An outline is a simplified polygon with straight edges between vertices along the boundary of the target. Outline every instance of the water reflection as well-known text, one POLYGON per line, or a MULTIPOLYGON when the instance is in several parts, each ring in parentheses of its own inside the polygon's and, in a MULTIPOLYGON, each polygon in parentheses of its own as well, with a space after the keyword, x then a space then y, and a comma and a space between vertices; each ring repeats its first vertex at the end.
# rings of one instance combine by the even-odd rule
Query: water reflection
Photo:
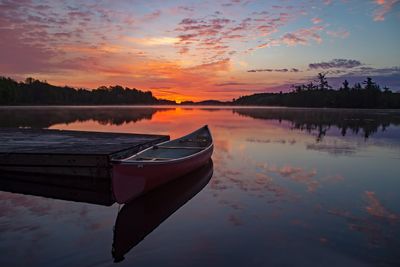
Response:
MULTIPOLYGON (((174 213, 174 204, 181 203, 177 195, 165 196, 165 201, 142 200, 143 214, 138 203, 123 209, 116 223, 117 206, 108 207, 72 202, 51 200, 0 192, 0 250, 5 254, 17 252, 18 258, 0 257, 0 266, 42 265, 57 262, 59 266, 84 265, 113 265, 109 246, 113 239, 117 259, 121 259, 130 250, 130 255, 119 265, 152 266, 259 266, 399 266, 400 228, 400 182, 399 178, 400 138, 399 111, 371 110, 362 111, 346 110, 262 108, 176 108, 148 108, 152 118, 126 122, 116 125, 112 118, 120 112, 129 117, 143 109, 123 107, 111 112, 101 120, 64 121, 58 119, 56 124, 47 123, 48 127, 60 129, 165 134, 175 138, 192 131, 202 124, 208 124, 214 137, 213 176, 206 188, 181 209, 162 223, 152 235, 147 234, 169 215, 165 213, 155 214, 147 208, 154 202, 168 205, 155 204, 156 210, 174 213), (111 232, 113 225, 122 223, 123 212, 127 217, 126 231, 111 232), (131 214, 140 214, 144 220, 135 220, 131 214)), ((20 120, 21 125, 33 127, 34 121, 28 109, 20 120)), ((103 107, 96 107, 92 112, 102 113, 103 107)))
POLYGON ((79 202, 102 205, 107 206, 111 206, 114 202, 110 189, 110 184, 103 179, 101 180, 69 176, 59 176, 53 175, 49 176, 43 175, 34 175, 2 172, 0 175, 0 191, 28 195, 39 196, 48 198, 79 202))
POLYGON ((0 108, 0 127, 5 127, 9 128, 16 127, 47 128, 57 124, 68 124, 76 122, 93 121, 103 125, 121 125, 126 123, 137 122, 141 120, 150 120, 154 114, 159 111, 168 110, 168 108, 151 108, 145 107, 141 108, 121 107, 63 107, 24 107, 0 108))
MULTIPOLYGON (((109 206, 115 203, 109 191, 93 191, 87 190, 85 182, 79 189, 79 180, 75 179, 74 183, 64 180, 72 177, 35 176, 2 173, 0 177, 0 200, 2 200, 0 207, 0 232, 7 234, 23 231, 26 235, 35 235, 39 229, 42 233, 42 238, 38 238, 36 242, 49 237, 48 229, 36 221, 37 217, 49 216, 63 211, 57 211, 57 207, 65 209, 69 201, 109 206), (2 223, 2 219, 8 217, 25 218, 24 222, 16 224, 2 223), (20 208, 28 208, 24 217, 20 212, 20 208), (67 200, 67 202, 55 203, 50 199, 67 200), (30 199, 28 195, 44 197, 30 199)), ((118 212, 113 229, 112 256, 116 262, 122 261, 127 253, 168 218, 203 189, 211 179, 213 172, 213 163, 211 159, 207 164, 195 171, 163 186, 127 204, 118 212)), ((81 223, 85 228, 87 233, 101 230, 107 226, 111 213, 106 220, 100 217, 98 221, 91 223, 86 227, 88 213, 91 205, 80 208, 77 214, 71 210, 55 216, 58 220, 64 216, 70 222, 73 216, 78 215, 77 232, 81 223)), ((56 225, 55 230, 59 231, 66 222, 56 225)))
POLYGON ((288 121, 294 129, 304 130, 309 133, 317 132, 317 140, 321 140, 332 127, 339 129, 342 136, 345 136, 349 131, 354 134, 361 134, 366 138, 380 130, 383 131, 392 124, 400 126, 400 115, 398 111, 384 110, 356 110, 334 109, 297 109, 293 108, 269 109, 243 109, 233 109, 233 112, 241 115, 264 120, 271 120, 288 121))
POLYGON ((115 224, 114 233, 114 239, 112 247, 112 255, 116 263, 123 260, 125 254, 138 244, 149 234, 176 211, 205 187, 211 178, 213 173, 213 164, 211 160, 208 164, 190 174, 176 180, 125 205, 118 214, 115 224))
POLYGON ((341 207, 329 209, 328 213, 339 218, 344 219, 347 225, 347 230, 353 233, 362 235, 366 242, 357 250, 348 246, 347 242, 355 242, 347 240, 341 235, 331 237, 331 242, 335 242, 338 250, 351 255, 356 255, 361 259, 368 259, 376 266, 398 266, 400 262, 399 254, 400 242, 400 213, 395 213, 385 206, 374 191, 365 191, 361 196, 363 207, 363 213, 359 215, 359 212, 341 207), (363 248, 364 251, 369 251, 370 255, 365 255, 360 248, 363 248))
MULTIPOLYGON (((344 136, 349 133, 362 136, 367 138, 379 131, 383 132, 391 125, 400 126, 400 115, 398 111, 394 110, 368 110, 324 109, 284 108, 252 108, 206 107, 202 108, 180 107, 157 106, 149 107, 120 107, 106 106, 104 107, 4 107, 0 108, 0 127, 17 127, 48 128, 56 125, 89 122, 95 122, 101 125, 112 125, 119 126, 125 124, 138 122, 142 120, 152 120, 155 114, 159 112, 173 112, 164 116, 165 117, 182 113, 181 111, 188 113, 201 110, 208 113, 221 113, 221 111, 227 111, 242 116, 271 121, 288 122, 288 127, 306 132, 310 134, 316 134, 318 142, 327 134, 327 132, 334 128, 339 129, 340 135, 344 136)), ((208 114, 208 116, 213 116, 213 114, 208 114)))

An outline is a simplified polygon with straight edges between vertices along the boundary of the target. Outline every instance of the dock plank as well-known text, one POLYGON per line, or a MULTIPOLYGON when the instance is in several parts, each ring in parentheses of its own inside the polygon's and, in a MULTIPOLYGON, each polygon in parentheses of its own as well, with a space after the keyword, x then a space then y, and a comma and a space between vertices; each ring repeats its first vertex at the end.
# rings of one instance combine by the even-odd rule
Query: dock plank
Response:
POLYGON ((168 136, 157 135, 139 134, 114 133, 92 132, 57 130, 39 129, 0 129, 0 153, 28 153, 75 154, 112 154, 135 146, 139 146, 146 143, 161 140, 169 140, 168 136))

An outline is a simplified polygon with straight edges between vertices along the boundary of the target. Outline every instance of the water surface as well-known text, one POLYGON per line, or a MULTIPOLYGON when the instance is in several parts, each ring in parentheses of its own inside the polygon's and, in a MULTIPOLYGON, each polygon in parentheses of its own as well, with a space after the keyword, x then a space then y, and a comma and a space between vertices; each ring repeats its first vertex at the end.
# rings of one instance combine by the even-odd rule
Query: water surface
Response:
POLYGON ((319 266, 400 266, 400 111, 371 110, 367 111, 323 109, 171 107, 15 107, 0 109, 0 127, 23 127, 137 133, 169 134, 174 139, 206 124, 210 125, 215 144, 213 164, 188 177, 187 182, 180 181, 122 208, 115 204, 108 206, 70 201, 0 191, 0 266, 7 266, 197 266, 257 266, 294 265, 319 266))

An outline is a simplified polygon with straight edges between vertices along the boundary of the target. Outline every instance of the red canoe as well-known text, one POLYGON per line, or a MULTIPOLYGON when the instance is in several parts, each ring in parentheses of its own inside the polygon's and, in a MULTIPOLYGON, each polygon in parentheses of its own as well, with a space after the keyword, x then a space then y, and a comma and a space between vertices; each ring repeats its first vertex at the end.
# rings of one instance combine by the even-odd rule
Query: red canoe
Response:
POLYGON ((207 163, 211 157, 213 150, 213 141, 208 126, 205 126, 181 138, 158 144, 142 151, 128 158, 118 161, 113 162, 112 189, 116 202, 121 203, 126 203, 135 198, 159 186, 193 171, 207 163))

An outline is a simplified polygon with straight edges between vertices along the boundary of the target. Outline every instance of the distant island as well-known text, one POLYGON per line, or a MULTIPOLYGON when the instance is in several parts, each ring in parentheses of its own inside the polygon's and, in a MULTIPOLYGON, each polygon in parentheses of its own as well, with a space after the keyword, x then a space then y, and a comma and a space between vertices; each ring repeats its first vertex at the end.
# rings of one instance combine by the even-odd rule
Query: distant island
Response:
POLYGON ((91 90, 57 86, 28 77, 24 82, 18 82, 8 77, 0 77, 0 105, 122 105, 211 105, 256 106, 314 107, 343 108, 379 108, 396 109, 400 108, 400 93, 391 91, 387 86, 382 88, 369 77, 361 83, 357 83, 352 86, 345 79, 340 88, 333 89, 328 83, 325 74, 319 73, 316 81, 305 84, 293 85, 292 91, 275 93, 259 93, 240 97, 231 101, 208 100, 199 102, 185 101, 179 104, 174 101, 162 99, 158 99, 149 91, 144 92, 137 89, 124 87, 117 85, 108 87, 104 86, 91 90))

